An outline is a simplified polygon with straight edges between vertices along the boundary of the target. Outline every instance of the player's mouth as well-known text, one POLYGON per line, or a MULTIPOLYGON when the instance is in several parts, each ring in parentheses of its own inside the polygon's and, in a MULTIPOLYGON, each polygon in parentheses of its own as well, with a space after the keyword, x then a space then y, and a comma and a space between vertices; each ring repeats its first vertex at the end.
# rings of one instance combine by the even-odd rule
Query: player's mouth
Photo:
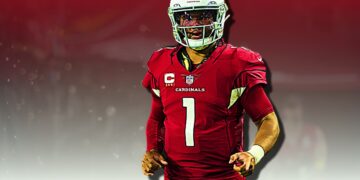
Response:
POLYGON ((186 33, 188 34, 188 38, 193 39, 201 39, 203 34, 202 31, 194 31, 186 33))

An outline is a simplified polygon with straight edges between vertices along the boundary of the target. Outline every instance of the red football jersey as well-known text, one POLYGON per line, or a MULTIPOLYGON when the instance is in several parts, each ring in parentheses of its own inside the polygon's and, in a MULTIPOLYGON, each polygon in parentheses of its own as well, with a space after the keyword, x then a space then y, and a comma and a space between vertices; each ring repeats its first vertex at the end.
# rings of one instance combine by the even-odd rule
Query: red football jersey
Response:
MULTIPOLYGON (((165 128, 164 147, 168 164, 165 168, 165 179, 177 180, 196 179, 226 180, 243 179, 238 173, 233 170, 233 165, 228 164, 230 156, 235 152, 242 151, 243 137, 243 108, 240 102, 241 96, 245 90, 257 84, 266 84, 266 68, 259 54, 244 48, 238 48, 228 44, 223 44, 216 48, 207 61, 191 72, 187 71, 179 61, 176 54, 181 47, 161 49, 153 53, 148 63, 148 71, 143 81, 143 85, 161 99, 164 117, 163 124, 165 128)), ((158 140, 154 140, 153 148, 157 146, 158 140)), ((149 129, 159 129, 158 127, 154 128, 149 129)))

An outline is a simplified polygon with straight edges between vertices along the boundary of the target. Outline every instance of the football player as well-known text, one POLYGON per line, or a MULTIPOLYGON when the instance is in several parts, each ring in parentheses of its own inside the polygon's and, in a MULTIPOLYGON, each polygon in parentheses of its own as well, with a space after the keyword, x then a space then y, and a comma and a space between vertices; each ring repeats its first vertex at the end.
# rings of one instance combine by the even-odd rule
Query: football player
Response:
POLYGON ((259 54, 248 49, 235 47, 222 41, 225 22, 227 18, 227 6, 223 0, 171 0, 168 12, 173 28, 173 34, 179 45, 173 48, 163 48, 153 53, 148 63, 148 71, 143 80, 143 86, 152 92, 152 109, 146 127, 147 149, 142 162, 142 170, 145 175, 151 175, 159 168, 164 167, 165 179, 178 180, 196 179, 225 180, 242 180, 253 172, 256 165, 272 147, 276 141, 280 130, 272 105, 262 87, 266 84, 266 68, 259 54), (243 116, 245 111, 258 127, 254 143, 248 151, 243 150, 243 116))

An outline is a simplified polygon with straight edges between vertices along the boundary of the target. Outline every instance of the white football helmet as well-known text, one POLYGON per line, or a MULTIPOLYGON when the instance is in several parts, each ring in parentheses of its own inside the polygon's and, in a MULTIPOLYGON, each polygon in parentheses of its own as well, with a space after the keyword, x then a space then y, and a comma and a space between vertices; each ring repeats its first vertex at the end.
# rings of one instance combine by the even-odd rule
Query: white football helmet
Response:
POLYGON ((198 50, 206 48, 209 45, 222 38, 224 30, 225 21, 229 18, 229 14, 227 17, 226 14, 228 8, 224 0, 171 0, 170 5, 168 9, 168 14, 170 18, 173 30, 173 35, 176 41, 182 45, 194 49, 198 50), (180 25, 179 15, 193 12, 198 12, 207 12, 213 15, 213 21, 209 24, 204 25, 200 24, 195 25, 185 26, 180 25), (202 32, 201 38, 191 39, 193 38, 188 38, 187 30, 196 28, 201 30, 198 32, 202 32))

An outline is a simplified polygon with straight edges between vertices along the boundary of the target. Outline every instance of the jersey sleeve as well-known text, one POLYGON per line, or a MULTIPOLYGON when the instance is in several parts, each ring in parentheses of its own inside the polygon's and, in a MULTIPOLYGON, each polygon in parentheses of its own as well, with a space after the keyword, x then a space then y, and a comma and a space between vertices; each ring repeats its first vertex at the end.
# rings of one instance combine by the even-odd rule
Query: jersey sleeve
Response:
POLYGON ((148 71, 145 75, 143 80, 142 83, 143 87, 147 89, 152 95, 151 111, 147 121, 146 128, 147 151, 154 149, 160 152, 163 148, 164 132, 164 127, 163 122, 165 118, 165 116, 163 112, 163 108, 161 100, 156 85, 156 81, 154 77, 150 71, 148 71))
POLYGON ((165 116, 163 112, 163 107, 160 98, 157 97, 153 95, 152 100, 152 105, 150 114, 147 123, 146 127, 146 131, 147 151, 154 149, 160 152, 163 150, 164 138, 164 126, 163 122, 165 118, 165 116))
POLYGON ((241 99, 241 105, 244 107, 245 111, 251 118, 255 123, 259 122, 262 118, 269 114, 269 113, 274 112, 272 104, 266 94, 262 86, 260 85, 256 85, 244 93, 242 98, 241 99))
POLYGON ((157 96, 160 97, 160 93, 159 89, 158 78, 160 73, 158 72, 161 72, 163 67, 166 66, 162 60, 163 59, 162 57, 166 51, 165 49, 159 49, 152 54, 147 64, 148 68, 148 70, 144 77, 144 78, 142 82, 143 87, 145 88, 152 93, 152 94, 157 96))
POLYGON ((163 122, 165 118, 163 111, 163 106, 161 101, 159 87, 158 87, 156 78, 154 74, 154 70, 156 70, 153 65, 155 61, 157 61, 159 56, 159 52, 154 52, 150 58, 148 64, 148 70, 145 75, 142 82, 142 86, 148 90, 151 93, 152 97, 151 110, 147 121, 146 128, 146 137, 147 145, 146 150, 149 151, 154 149, 160 152, 163 150, 164 136, 164 126, 163 122))
POLYGON ((263 61, 261 56, 257 53, 244 48, 240 48, 238 56, 242 64, 241 68, 236 80, 235 79, 235 84, 236 88, 240 88, 244 90, 240 98, 240 102, 246 113, 250 116, 252 120, 256 122, 257 120, 261 119, 268 114, 273 111, 273 107, 266 94, 264 90, 262 85, 267 85, 266 74, 266 67, 263 61))
POLYGON ((152 76, 149 71, 147 72, 146 73, 144 77, 142 82, 142 86, 148 90, 152 88, 151 87, 152 76))
POLYGON ((251 53, 244 58, 244 67, 241 71, 239 75, 237 80, 237 84, 241 87, 246 87, 244 88, 249 89, 254 86, 258 84, 267 84, 266 77, 266 68, 265 64, 262 60, 262 57, 257 53, 251 53))

